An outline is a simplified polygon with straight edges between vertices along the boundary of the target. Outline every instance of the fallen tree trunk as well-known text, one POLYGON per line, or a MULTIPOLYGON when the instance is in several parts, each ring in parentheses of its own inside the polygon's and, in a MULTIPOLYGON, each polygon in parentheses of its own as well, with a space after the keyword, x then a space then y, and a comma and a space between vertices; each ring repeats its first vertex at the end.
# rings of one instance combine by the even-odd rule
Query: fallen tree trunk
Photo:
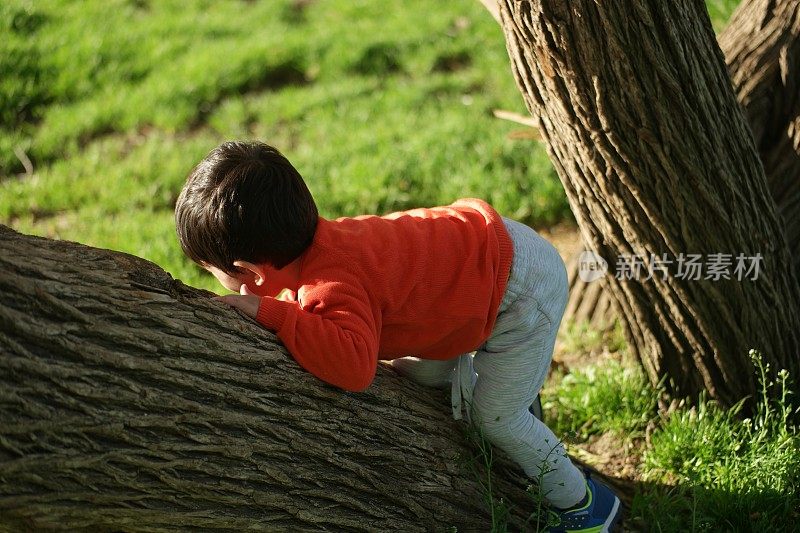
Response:
MULTIPOLYGON (((362 394, 342 393, 300 370, 272 334, 230 309, 209 299, 209 293, 185 286, 152 263, 126 254, 22 235, 0 225, 0 527, 148 530, 169 528, 368 531, 385 530, 490 530, 492 517, 483 490, 469 463, 476 451, 450 413, 446 392, 422 388, 381 367, 372 388, 362 394)), ((502 460, 492 479, 493 496, 512 509, 509 525, 518 531, 534 505, 514 467, 502 460)))

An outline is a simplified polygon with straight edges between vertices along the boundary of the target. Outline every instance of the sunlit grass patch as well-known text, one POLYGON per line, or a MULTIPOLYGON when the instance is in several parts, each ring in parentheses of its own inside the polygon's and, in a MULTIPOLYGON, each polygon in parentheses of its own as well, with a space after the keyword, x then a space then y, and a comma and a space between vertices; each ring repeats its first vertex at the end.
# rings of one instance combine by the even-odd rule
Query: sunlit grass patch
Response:
POLYGON ((590 355, 604 350, 610 352, 623 352, 627 346, 622 325, 619 319, 615 319, 613 326, 603 331, 593 326, 586 320, 576 320, 566 317, 559 332, 559 338, 563 345, 564 352, 568 354, 581 354, 590 355))
MULTIPOLYGON (((148 213, 170 209, 186 175, 198 160, 223 140, 258 138, 283 150, 307 180, 324 217, 336 217, 447 203, 466 195, 490 200, 503 214, 539 226, 571 217, 564 192, 542 146, 532 141, 506 138, 515 126, 492 117, 492 110, 499 107, 525 112, 509 69, 501 31, 478 3, 441 4, 435 9, 420 1, 389 6, 382 2, 316 2, 300 5, 290 1, 252 3, 154 2, 72 2, 11 0, 1 6, 9 37, 0 41, 0 57, 25 57, 27 61, 9 61, 0 88, 4 120, 0 129, 0 222, 45 235, 53 229, 47 220, 58 216, 60 233, 98 247, 109 243, 102 229, 90 227, 104 220, 83 215, 97 205, 109 216, 125 212, 143 224, 170 223, 168 217, 150 217, 148 213), (379 65, 389 53, 391 68, 379 65), (22 175, 27 157, 32 171, 22 175)), ((155 254, 134 235, 119 235, 127 251, 151 259, 172 272, 183 268, 166 254, 155 254)), ((171 234, 152 228, 140 228, 145 233, 171 234)))
POLYGON ((740 0, 706 0, 706 4, 715 32, 718 33, 724 29, 731 15, 740 2, 740 0))
MULTIPOLYGON (((104 232, 83 215, 90 206, 101 205, 108 216, 126 212, 144 224, 168 222, 168 217, 149 217, 148 213, 169 209, 189 169, 220 141, 256 137, 282 149, 306 178, 326 218, 447 203, 461 196, 477 196, 491 201, 502 214, 539 227, 572 218, 564 191, 542 145, 529 139, 508 139, 519 127, 492 117, 494 108, 526 113, 512 76, 500 28, 476 1, 431 5, 420 0, 399 3, 331 1, 303 3, 283 1, 247 3, 165 2, 118 0, 87 2, 10 0, 0 5, 4 39, 0 40, 0 116, 0 222, 35 232, 43 232, 49 218, 60 216, 61 229, 76 240, 103 247, 107 240, 91 240, 104 232), (28 158, 33 172, 19 177, 28 158), (67 231, 66 224, 83 219, 80 226, 67 231)), ((129 252, 157 261, 170 271, 184 268, 165 254, 148 255, 153 247, 137 246, 137 236, 119 236, 129 252)))
POLYGON ((542 395, 546 422, 556 434, 565 440, 586 440, 589 436, 600 433, 611 432, 624 439, 643 436, 648 423, 656 414, 658 391, 650 385, 639 366, 629 362, 623 363, 610 359, 573 370, 562 377, 555 376, 542 395))
POLYGON ((760 373, 761 392, 755 416, 743 419, 740 414, 741 404, 729 410, 720 409, 714 402, 703 400, 694 408, 677 410, 669 414, 652 436, 650 444, 644 455, 643 480, 676 486, 671 489, 655 486, 641 492, 634 501, 633 512, 646 523, 658 522, 660 530, 669 531, 704 530, 712 531, 795 531, 800 517, 800 434, 789 407, 789 375, 782 371, 776 381, 768 381, 767 370, 753 350, 753 358, 760 373))

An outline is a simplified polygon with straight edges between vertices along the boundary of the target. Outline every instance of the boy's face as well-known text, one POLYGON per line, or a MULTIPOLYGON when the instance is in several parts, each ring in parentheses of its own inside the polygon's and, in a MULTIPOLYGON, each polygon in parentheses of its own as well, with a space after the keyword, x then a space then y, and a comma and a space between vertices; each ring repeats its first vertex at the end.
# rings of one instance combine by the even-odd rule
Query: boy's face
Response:
POLYGON ((232 276, 214 266, 208 265, 201 265, 204 269, 208 271, 227 289, 234 292, 239 293, 242 284, 246 283, 245 277, 244 275, 238 276, 232 276))

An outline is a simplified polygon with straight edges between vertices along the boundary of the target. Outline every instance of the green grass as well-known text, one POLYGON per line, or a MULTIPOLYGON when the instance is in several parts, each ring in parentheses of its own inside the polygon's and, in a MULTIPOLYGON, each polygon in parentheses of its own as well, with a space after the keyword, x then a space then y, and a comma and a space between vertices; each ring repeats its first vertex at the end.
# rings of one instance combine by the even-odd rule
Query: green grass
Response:
MULTIPOLYGON (((776 382, 767 381, 768 372, 756 352, 751 352, 762 386, 755 417, 745 419, 740 415, 741 405, 725 411, 709 400, 690 408, 683 403, 667 414, 657 414, 658 392, 645 379, 639 366, 624 358, 622 363, 612 360, 589 364, 573 370, 565 376, 556 375, 542 394, 547 424, 563 439, 581 444, 600 434, 611 433, 621 442, 637 438, 641 455, 640 476, 630 513, 631 527, 654 531, 682 532, 687 531, 800 531, 800 478, 800 432, 789 406, 789 375, 783 370, 776 382), (645 430, 653 432, 644 440, 645 430)), ((565 328, 562 341, 567 345, 581 346, 579 353, 589 354, 607 345, 603 335, 586 326, 565 328)))
POLYGON ((641 437, 648 423, 656 415, 659 390, 651 386, 640 365, 631 360, 627 353, 627 347, 620 322, 615 320, 614 326, 605 332, 600 332, 587 323, 566 320, 559 336, 565 353, 589 358, 601 352, 613 354, 614 358, 604 356, 601 363, 594 362, 580 365, 566 373, 557 369, 548 381, 541 395, 546 424, 565 441, 585 441, 593 435, 610 432, 624 439, 641 437))
POLYGON ((188 283, 214 289, 216 282, 181 257, 170 219, 175 198, 190 168, 220 141, 235 138, 259 138, 282 149, 304 175, 324 217, 387 212, 412 206, 448 203, 460 196, 479 196, 493 202, 503 214, 541 226, 572 219, 563 189, 540 143, 507 138, 519 126, 492 117, 493 108, 526 112, 511 73, 501 32, 478 2, 464 0, 435 6, 420 0, 394 3, 335 0, 310 3, 302 10, 295 1, 243 2, 164 2, 115 0, 106 2, 30 1, 13 0, 0 5, 0 68, 3 72, 0 91, 0 221, 23 231, 118 249, 151 259, 188 283), (33 176, 23 176, 25 156, 33 162, 33 176))
MULTIPOLYGON (((219 142, 234 138, 259 138, 282 149, 304 175, 325 217, 384 212, 415 206, 448 203, 460 196, 479 196, 492 202, 503 214, 539 227, 572 219, 566 196, 542 145, 530 140, 509 138, 508 134, 521 128, 490 115, 497 108, 526 113, 512 76, 501 30, 476 0, 461 0, 433 5, 424 1, 277 0, 250 2, 119 0, 75 2, 64 0, 10 0, 0 4, 0 222, 22 231, 121 250, 150 259, 191 284, 215 290, 217 282, 182 257, 171 229, 171 212, 177 192, 191 167, 219 142), (24 171, 28 159, 32 164, 32 176, 24 171)), ((732 2, 708 0, 715 17, 724 21, 732 2)))
POLYGON ((620 352, 625 349, 626 343, 620 321, 615 321, 613 326, 608 332, 602 332, 592 327, 588 320, 576 321, 565 317, 560 338, 564 344, 563 349, 566 353, 579 353, 590 354, 596 350, 605 349, 611 352, 620 352))
POLYGON ((721 410, 713 402, 703 401, 695 408, 677 410, 666 417, 652 436, 652 443, 645 453, 643 467, 644 479, 675 484, 674 488, 654 487, 640 493, 634 503, 633 512, 642 516, 645 521, 658 523, 660 531, 799 531, 800 525, 800 434, 788 406, 789 376, 784 370, 776 382, 767 382, 767 372, 757 355, 753 354, 756 365, 761 371, 762 392, 754 418, 742 419, 738 414, 740 406, 729 410, 721 410), (776 388, 778 400, 771 399, 770 388, 776 388))
POLYGON ((562 439, 583 441, 595 434, 610 432, 625 438, 642 437, 649 421, 656 415, 658 391, 651 386, 639 366, 630 362, 626 364, 609 359, 601 364, 578 368, 563 376, 555 376, 552 387, 547 389, 542 396, 546 423, 562 439))
POLYGON ((706 5, 714 28, 717 33, 723 30, 732 13, 739 4, 740 0, 706 0, 706 5))

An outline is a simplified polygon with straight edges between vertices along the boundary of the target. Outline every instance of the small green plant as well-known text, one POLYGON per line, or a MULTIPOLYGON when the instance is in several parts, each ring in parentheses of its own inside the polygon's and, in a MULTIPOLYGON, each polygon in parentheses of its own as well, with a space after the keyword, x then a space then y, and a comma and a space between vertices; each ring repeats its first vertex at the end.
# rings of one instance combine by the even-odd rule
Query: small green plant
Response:
POLYGON ((791 420, 792 414, 789 398, 791 390, 788 372, 779 371, 775 380, 769 380, 769 365, 765 364, 757 351, 751 350, 750 355, 757 371, 761 388, 754 417, 741 419, 742 401, 731 409, 723 410, 712 401, 701 399, 696 407, 688 410, 680 409, 669 414, 652 436, 651 444, 644 454, 643 477, 645 481, 675 485, 668 488, 655 487, 635 496, 631 513, 647 523, 656 524, 663 531, 705 530, 712 531, 789 531, 800 518, 800 435, 791 420))
MULTIPOLYGON (((475 455, 468 458, 468 464, 481 487, 485 501, 490 510, 492 523, 491 533, 504 533, 508 531, 508 523, 511 507, 502 497, 498 498, 494 491, 493 478, 494 453, 492 446, 480 425, 476 422, 474 412, 471 413, 470 420, 465 426, 465 435, 468 441, 476 451, 475 455)), ((527 486, 527 493, 531 499, 532 509, 523 525, 533 525, 537 533, 557 523, 557 515, 548 508, 545 497, 539 488, 545 475, 553 470, 549 459, 561 442, 559 441, 552 446, 544 458, 543 463, 535 480, 527 486)), ((472 411, 471 406, 467 408, 472 411)))
POLYGON ((479 425, 471 421, 466 426, 468 439, 476 449, 476 454, 470 458, 469 465, 478 482, 481 487, 484 499, 491 512, 492 533, 502 533, 507 531, 507 525, 509 509, 502 497, 497 498, 494 492, 493 481, 493 470, 494 456, 492 447, 479 425))
POLYGON ((558 446, 564 443, 558 441, 549 449, 538 474, 535 483, 528 485, 527 492, 534 503, 534 511, 526 518, 525 526, 534 521, 536 527, 535 532, 547 530, 551 526, 558 525, 560 520, 558 514, 550 508, 545 499, 547 495, 541 491, 542 482, 545 475, 554 470, 550 458, 558 446))
POLYGON ((590 353, 603 347, 603 337, 601 331, 592 327, 589 321, 566 319, 562 335, 562 341, 564 346, 564 350, 568 353, 590 353))
POLYGON ((641 436, 650 420, 655 416, 659 390, 651 386, 639 366, 631 363, 624 364, 613 360, 608 360, 598 364, 589 365, 573 371, 560 379, 553 379, 543 395, 546 421, 556 434, 583 440, 594 434, 610 431, 626 438, 641 436))

